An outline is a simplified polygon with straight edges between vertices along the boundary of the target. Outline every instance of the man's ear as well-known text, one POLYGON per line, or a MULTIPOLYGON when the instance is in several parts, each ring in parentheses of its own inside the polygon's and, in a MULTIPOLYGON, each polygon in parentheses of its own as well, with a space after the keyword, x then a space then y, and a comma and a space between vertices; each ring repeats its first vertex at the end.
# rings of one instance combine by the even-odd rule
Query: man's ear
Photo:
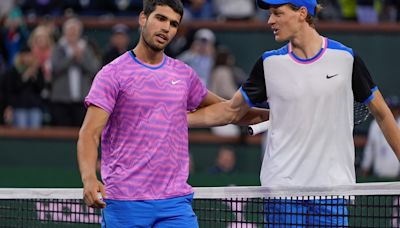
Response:
POLYGON ((143 28, 147 20, 147 17, 144 13, 144 11, 140 11, 142 12, 139 14, 139 22, 140 28, 143 28))
POLYGON ((301 8, 299 9, 301 17, 305 20, 307 17, 308 12, 306 7, 302 6, 303 7, 299 7, 301 8))

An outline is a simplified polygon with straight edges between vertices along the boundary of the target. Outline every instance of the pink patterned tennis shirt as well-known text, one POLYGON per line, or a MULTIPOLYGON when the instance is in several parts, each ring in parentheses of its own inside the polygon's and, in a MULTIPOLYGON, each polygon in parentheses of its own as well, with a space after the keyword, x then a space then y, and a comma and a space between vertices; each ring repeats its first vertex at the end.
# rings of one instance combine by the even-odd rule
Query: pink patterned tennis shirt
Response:
POLYGON ((187 111, 196 109, 207 94, 207 90, 200 80, 197 74, 188 66, 182 62, 164 55, 163 62, 158 65, 150 65, 140 62, 130 50, 101 69, 96 76, 90 91, 85 100, 85 106, 93 105, 101 108, 110 114, 109 119, 102 133, 101 144, 102 155, 101 166, 102 179, 109 199, 120 200, 143 200, 164 199, 186 195, 192 193, 192 188, 187 182, 189 169, 187 111))

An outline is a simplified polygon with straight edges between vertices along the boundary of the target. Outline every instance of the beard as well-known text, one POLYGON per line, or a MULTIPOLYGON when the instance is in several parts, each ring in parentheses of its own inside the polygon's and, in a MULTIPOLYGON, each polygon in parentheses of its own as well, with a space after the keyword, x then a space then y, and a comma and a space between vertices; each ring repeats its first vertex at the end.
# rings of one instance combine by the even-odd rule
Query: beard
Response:
POLYGON ((155 52, 159 52, 164 50, 166 45, 158 45, 153 42, 150 35, 148 33, 144 32, 146 30, 144 29, 141 36, 146 46, 150 48, 151 50, 155 52))

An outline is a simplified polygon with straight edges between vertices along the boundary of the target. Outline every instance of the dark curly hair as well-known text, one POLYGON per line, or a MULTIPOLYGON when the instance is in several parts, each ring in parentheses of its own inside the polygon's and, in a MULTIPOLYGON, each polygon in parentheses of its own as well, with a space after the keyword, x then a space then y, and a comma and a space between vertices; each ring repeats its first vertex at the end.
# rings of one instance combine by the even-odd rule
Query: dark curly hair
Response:
POLYGON ((184 10, 183 9, 183 5, 181 1, 179 0, 144 0, 143 3, 143 11, 146 16, 148 16, 155 10, 156 6, 168 6, 173 9, 176 13, 178 13, 181 17, 182 18, 184 10))

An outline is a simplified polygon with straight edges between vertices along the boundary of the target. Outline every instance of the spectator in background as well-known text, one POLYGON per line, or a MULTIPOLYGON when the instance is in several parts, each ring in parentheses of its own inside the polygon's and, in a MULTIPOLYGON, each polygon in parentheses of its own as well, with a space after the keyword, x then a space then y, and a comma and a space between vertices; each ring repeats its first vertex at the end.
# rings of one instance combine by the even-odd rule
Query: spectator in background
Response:
POLYGON ((112 10, 111 5, 112 7, 111 1, 102 1, 87 0, 83 1, 64 1, 64 8, 66 8, 70 11, 79 15, 90 16, 100 16, 104 14, 105 14, 107 7, 109 11, 111 8, 112 10))
POLYGON ((7 16, 10 11, 14 6, 15 5, 14 0, 3 0, 1 1, 0 2, 0 19, 2 19, 6 17, 7 17, 7 16))
POLYGON ((201 20, 209 20, 214 18, 214 12, 211 0, 187 0, 182 2, 184 2, 184 15, 182 20, 184 21, 201 20))
POLYGON ((55 21, 55 20, 56 19, 51 16, 47 15, 43 17, 42 16, 40 23, 39 21, 39 26, 43 26, 46 27, 50 36, 53 41, 53 42, 57 42, 61 36, 61 34, 60 30, 55 21))
POLYGON ((4 56, 7 56, 7 66, 10 67, 13 65, 15 56, 16 56, 22 46, 25 46, 28 38, 28 31, 26 27, 22 17, 22 13, 18 7, 13 7, 10 11, 4 21, 4 25, 1 29, 1 34, 5 49, 6 53, 4 56))
POLYGON ((382 3, 382 10, 380 13, 380 21, 393 22, 399 21, 398 20, 398 16, 400 12, 400 1, 396 0, 383 0, 382 3))
POLYGON ((41 96, 43 100, 43 124, 50 124, 51 119, 49 111, 49 103, 51 88, 52 77, 51 56, 54 46, 54 42, 53 37, 51 31, 49 27, 44 25, 38 25, 33 31, 29 38, 28 43, 31 48, 33 55, 38 62, 40 68, 43 73, 44 79, 44 84, 45 82, 44 88, 41 93, 41 96))
POLYGON ((190 32, 192 31, 188 29, 187 26, 183 26, 179 28, 175 37, 167 47, 165 51, 166 54, 171 57, 175 58, 185 50, 189 48, 190 46, 190 38, 193 38, 193 33, 190 32))
POLYGON ((396 11, 396 14, 397 18, 396 16, 397 22, 400 22, 400 1, 396 0, 392 0, 395 1, 395 5, 394 3, 396 11))
POLYGON ((256 12, 255 1, 251 0, 213 0, 213 7, 215 11, 217 19, 224 20, 243 20, 252 19, 254 16, 256 12))
POLYGON ((66 1, 52 0, 26 0, 20 5, 23 9, 25 13, 26 11, 28 15, 33 16, 40 16, 49 15, 58 16, 62 16, 64 8, 65 2, 66 1))
POLYGON ((29 38, 28 43, 31 48, 32 52, 34 56, 38 61, 40 67, 44 75, 45 80, 48 85, 51 81, 51 56, 53 49, 54 41, 48 28, 44 26, 40 25, 34 29, 32 33, 29 38))
POLYGON ((340 7, 339 0, 321 0, 320 3, 324 8, 324 10, 318 16, 319 19, 325 21, 339 21, 343 18, 342 17, 340 10, 340 7))
POLYGON ((209 80, 208 89, 216 94, 221 97, 226 99, 230 99, 234 94, 247 77, 246 73, 240 68, 236 66, 235 57, 232 53, 228 48, 223 46, 219 46, 216 51, 215 65, 213 69, 209 80))
MULTIPOLYGON (((372 168, 372 175, 383 178, 394 178, 399 177, 400 171, 400 165, 393 151, 390 146, 387 142, 385 138, 376 121, 377 120, 373 120, 370 126, 368 134, 368 140, 366 146, 364 150, 362 164, 361 162, 362 174, 365 176, 369 174, 372 168)), ((398 125, 400 126, 400 98, 396 96, 391 96, 385 99, 394 116, 396 120, 398 125)))
POLYGON ((52 89, 50 98, 51 104, 52 123, 56 126, 80 126, 84 118, 85 112, 83 101, 89 90, 94 76, 99 67, 100 63, 93 51, 82 37, 83 26, 80 20, 76 18, 70 18, 63 25, 63 34, 53 51, 51 59, 52 71, 52 89))
MULTIPOLYGON (((5 42, 5 38, 7 37, 2 36, 1 32, 0 35, 0 75, 3 74, 7 67, 7 65, 8 55, 6 50, 7 50, 5 42)), ((0 17, 0 28, 3 28, 5 20, 5 18, 4 17, 0 17)))
POLYGON ((117 24, 112 27, 112 34, 110 38, 110 45, 103 56, 103 65, 105 65, 109 63, 116 58, 121 55, 129 49, 129 27, 123 24, 117 24))
POLYGON ((209 174, 231 174, 235 172, 236 159, 236 155, 233 149, 234 148, 224 146, 219 149, 217 157, 215 162, 216 164, 208 169, 209 174))
POLYGON ((36 129, 42 127, 43 115, 43 102, 41 94, 45 84, 43 73, 38 60, 35 57, 28 46, 21 48, 15 59, 15 63, 10 70, 6 72, 6 95, 7 99, 6 115, 5 119, 8 121, 12 121, 12 126, 19 128, 32 128, 36 129))
POLYGON ((118 16, 131 16, 133 15, 138 16, 141 11, 143 7, 143 1, 141 0, 111 0, 113 3, 114 7, 116 10, 115 14, 118 16))
POLYGON ((357 16, 357 21, 360 23, 377 23, 379 22, 378 17, 378 13, 375 8, 375 4, 376 0, 357 0, 357 6, 356 10, 357 16))
POLYGON ((196 72, 199 76, 204 85, 207 85, 210 74, 215 62, 215 36, 213 32, 209 29, 203 29, 205 28, 197 30, 194 36, 194 39, 189 49, 180 54, 177 58, 192 67, 196 72))
POLYGON ((357 4, 356 0, 339 0, 340 9, 342 17, 343 20, 348 21, 356 21, 357 19, 356 11, 357 5, 357 4))
MULTIPOLYGON (((221 46, 217 48, 216 55, 215 66, 211 73, 211 75, 208 84, 208 89, 212 92, 225 99, 230 99, 245 80, 247 76, 243 70, 235 65, 235 57, 228 48, 221 46)), ((211 128, 212 133, 222 136, 239 136, 241 132, 239 126, 231 124, 228 125, 215 127, 211 128)))

